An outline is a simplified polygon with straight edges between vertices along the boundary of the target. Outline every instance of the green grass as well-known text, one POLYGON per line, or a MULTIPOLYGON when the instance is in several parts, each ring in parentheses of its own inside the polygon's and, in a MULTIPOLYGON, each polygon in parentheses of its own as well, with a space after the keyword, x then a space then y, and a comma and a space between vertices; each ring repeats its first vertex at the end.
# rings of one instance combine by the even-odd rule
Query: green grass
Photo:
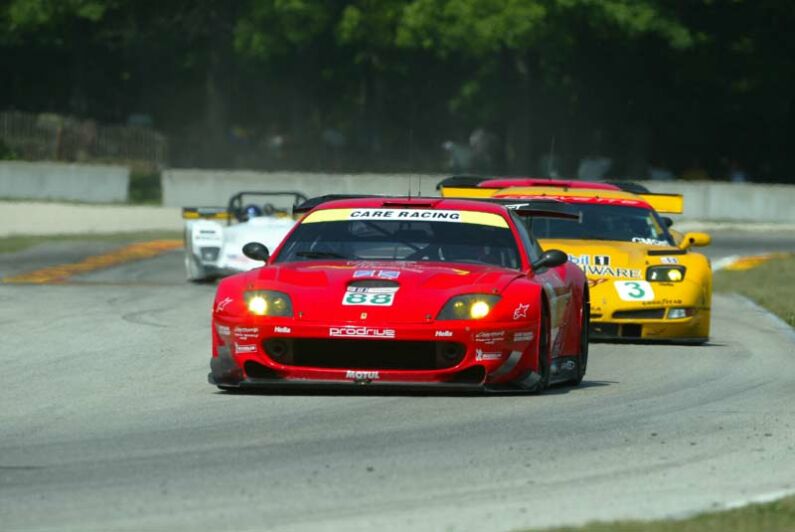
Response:
MULTIPOLYGON (((682 520, 626 521, 595 523, 582 527, 548 529, 557 532, 577 531, 583 532, 795 532, 795 497, 788 497, 771 503, 751 505, 734 510, 706 513, 682 520)), ((719 271, 714 274, 714 289, 718 292, 735 292, 745 296, 776 314, 792 326, 795 326, 795 257, 770 260, 755 268, 741 271, 719 271)))
MULTIPOLYGON (((718 271, 714 277, 714 291, 719 292, 735 292, 745 296, 779 316, 791 326, 795 327, 795 257, 779 259, 773 259, 755 268, 741 271, 718 271)), ((795 530, 795 522, 792 529, 795 530)))
POLYGON ((637 521, 622 521, 607 523, 596 523, 576 528, 562 528, 548 529, 558 532, 570 531, 585 532, 759 532, 795 532, 795 497, 788 497, 771 503, 756 504, 733 510, 700 514, 690 518, 679 520, 663 520, 647 522, 637 521))
POLYGON ((183 236, 181 232, 169 231, 153 231, 149 232, 114 233, 106 234, 79 234, 57 235, 18 235, 0 238, 0 253, 6 253, 20 251, 40 244, 64 241, 88 241, 129 243, 143 241, 165 239, 181 239, 183 236))

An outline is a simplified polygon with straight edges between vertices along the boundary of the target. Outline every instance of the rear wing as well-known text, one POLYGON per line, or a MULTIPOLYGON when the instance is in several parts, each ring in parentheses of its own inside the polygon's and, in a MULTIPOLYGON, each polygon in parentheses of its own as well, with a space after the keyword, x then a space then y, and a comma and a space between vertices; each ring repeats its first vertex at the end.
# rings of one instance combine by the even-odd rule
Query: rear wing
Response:
POLYGON ((188 220, 204 219, 213 220, 229 220, 229 213, 225 207, 182 207, 182 218, 188 220))
POLYGON ((229 225, 236 219, 241 221, 246 202, 250 201, 250 197, 281 197, 285 196, 292 197, 291 208, 292 212, 281 210, 270 204, 262 205, 264 213, 269 215, 286 216, 297 213, 296 207, 303 202, 307 202, 307 198, 303 193, 294 191, 275 191, 271 192, 253 191, 243 191, 232 196, 229 201, 227 207, 182 207, 182 219, 191 220, 201 219, 214 220, 226 220, 229 225))
MULTIPOLYGON (((680 194, 665 194, 648 192, 643 186, 630 182, 610 182, 623 190, 634 194, 638 198, 647 203, 656 211, 663 214, 682 214, 684 210, 684 197, 680 194)), ((479 182, 462 183, 459 178, 449 178, 440 183, 441 197, 456 198, 489 199, 499 193, 501 189, 493 188, 487 188, 479 186, 479 182), (446 186, 444 182, 449 182, 454 186, 446 186)))
POLYGON ((644 193, 638 195, 659 213, 668 214, 682 214, 684 210, 684 197, 680 194, 668 194, 644 193))

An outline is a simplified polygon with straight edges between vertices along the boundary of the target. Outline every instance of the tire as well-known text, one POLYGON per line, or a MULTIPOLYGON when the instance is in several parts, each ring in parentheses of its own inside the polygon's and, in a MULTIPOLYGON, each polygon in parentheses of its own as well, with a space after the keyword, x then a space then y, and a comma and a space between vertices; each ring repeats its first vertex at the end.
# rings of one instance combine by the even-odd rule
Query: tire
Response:
POLYGON ((186 276, 188 281, 199 283, 208 281, 209 279, 205 270, 191 253, 186 252, 185 257, 186 276))
POLYGON ((589 353, 590 308, 590 305, 587 288, 584 293, 582 313, 581 316, 581 325, 579 353, 577 357, 577 374, 575 378, 571 380, 572 384, 576 386, 580 385, 583 380, 587 370, 588 357, 589 353))
POLYGON ((539 334, 539 346, 538 350, 539 364, 539 372, 540 379, 533 392, 536 395, 543 393, 549 387, 550 379, 550 362, 549 358, 550 344, 550 319, 546 306, 542 306, 541 323, 539 334))

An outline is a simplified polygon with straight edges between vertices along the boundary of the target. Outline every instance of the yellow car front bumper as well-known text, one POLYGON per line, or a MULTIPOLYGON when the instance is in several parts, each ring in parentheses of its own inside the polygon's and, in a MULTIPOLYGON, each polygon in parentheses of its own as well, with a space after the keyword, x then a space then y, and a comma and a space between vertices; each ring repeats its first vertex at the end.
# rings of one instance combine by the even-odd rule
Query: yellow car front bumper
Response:
POLYGON ((710 332, 710 323, 711 287, 692 282, 685 281, 676 283, 653 283, 654 298, 646 301, 627 301, 622 299, 614 281, 610 280, 603 281, 591 285, 591 339, 668 341, 702 343, 708 340, 710 332))

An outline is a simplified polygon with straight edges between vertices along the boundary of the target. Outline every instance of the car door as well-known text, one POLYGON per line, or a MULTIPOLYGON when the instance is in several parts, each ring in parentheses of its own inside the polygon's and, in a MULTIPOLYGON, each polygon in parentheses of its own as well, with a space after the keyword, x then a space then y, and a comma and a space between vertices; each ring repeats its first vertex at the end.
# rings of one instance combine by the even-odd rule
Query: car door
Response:
MULTIPOLYGON (((565 278, 565 265, 557 267, 549 268, 542 268, 529 272, 543 288, 549 303, 551 336, 551 358, 560 356, 565 335, 561 333, 569 326, 570 315, 572 316, 571 307, 573 303, 572 292, 573 288, 570 279, 565 278)), ((543 251, 538 242, 532 235, 527 226, 521 218, 513 213, 511 213, 527 254, 529 263, 533 264, 539 259, 543 251)))

